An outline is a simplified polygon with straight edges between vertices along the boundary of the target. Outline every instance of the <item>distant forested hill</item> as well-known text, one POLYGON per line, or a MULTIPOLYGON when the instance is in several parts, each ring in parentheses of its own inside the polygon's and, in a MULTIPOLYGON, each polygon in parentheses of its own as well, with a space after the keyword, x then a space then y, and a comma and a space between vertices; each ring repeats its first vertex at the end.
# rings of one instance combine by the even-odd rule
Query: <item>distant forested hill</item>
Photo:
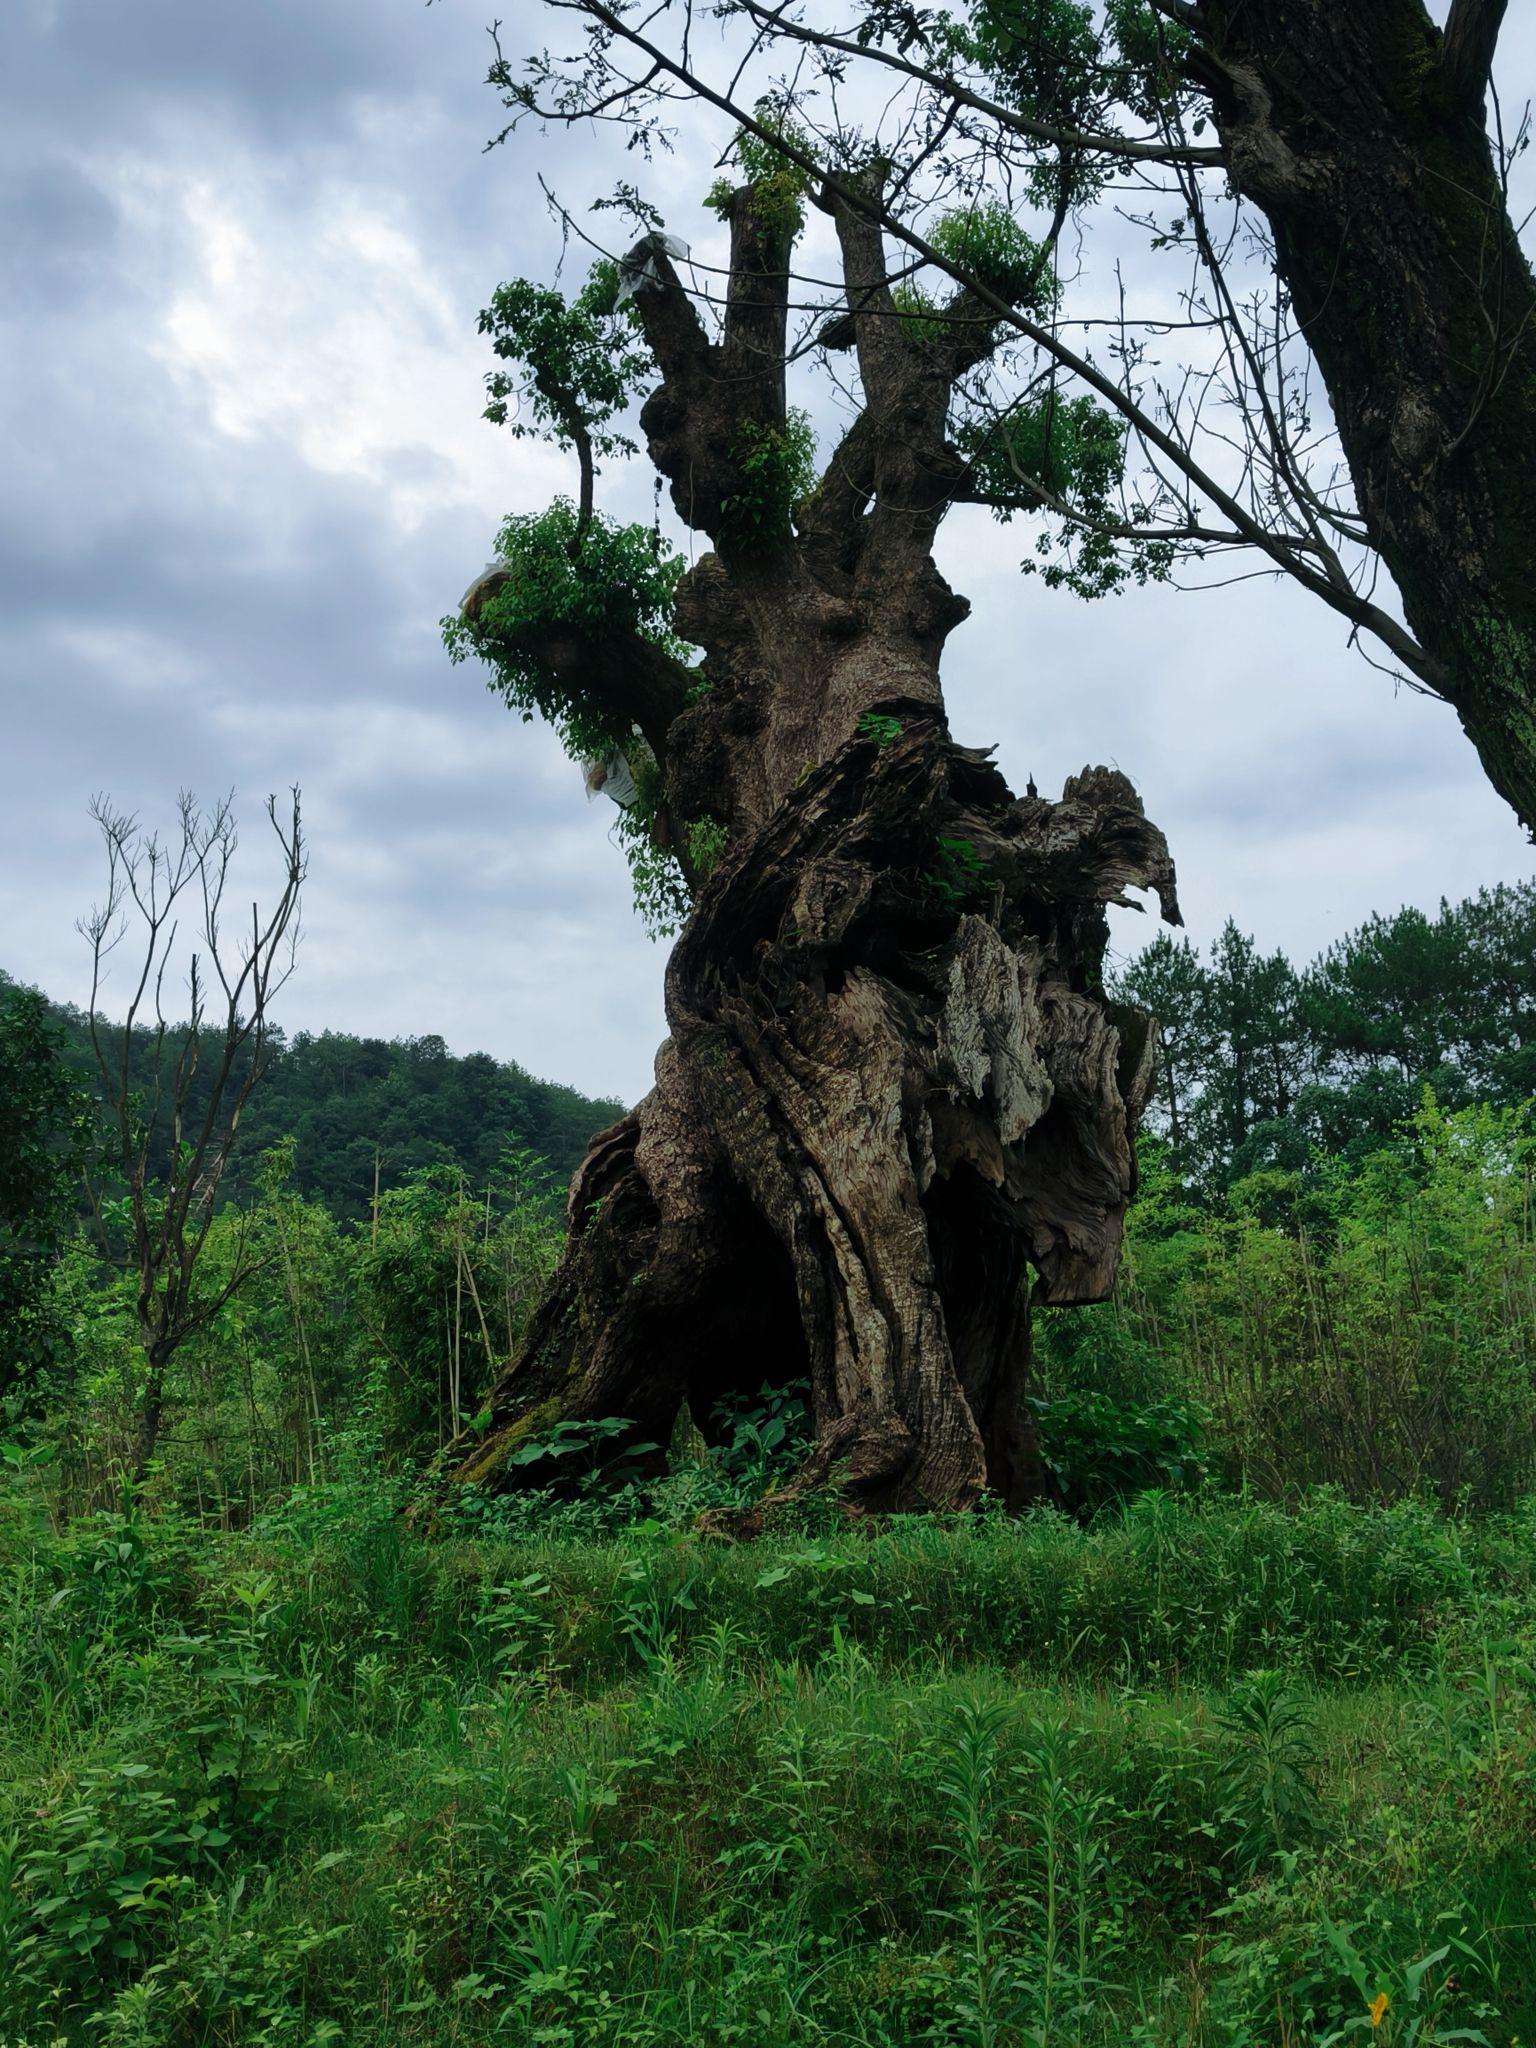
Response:
MULTIPOLYGON (((508 1148, 525 1148, 539 1155, 562 1185, 568 1180, 591 1135, 622 1113, 617 1100, 588 1098, 572 1088, 534 1078, 515 1062, 501 1062, 482 1052, 455 1057, 437 1035, 396 1041, 327 1032, 276 1037, 269 1072, 247 1106, 225 1188, 228 1197, 249 1191, 262 1151, 290 1135, 295 1139, 294 1185, 342 1219, 363 1216, 371 1203, 376 1152, 381 1190, 396 1186, 414 1169, 438 1163, 461 1167, 471 1188, 481 1189, 508 1148)), ((93 1073, 86 1016, 69 1005, 49 1005, 65 1030, 70 1063, 93 1073)), ((148 1036, 144 1033, 134 1055, 148 1080, 148 1036)))
POLYGON ((291 1134, 297 1141, 295 1178, 303 1193, 322 1199, 335 1216, 361 1214, 371 1199, 375 1149, 379 1153, 381 1186, 395 1186, 413 1169, 436 1162, 458 1165, 472 1187, 480 1188, 509 1147, 525 1147, 538 1154, 564 1186, 594 1133, 623 1113, 618 1100, 589 1098, 570 1087, 534 1078, 520 1066, 477 1052, 455 1057, 437 1035, 390 1041, 329 1032, 297 1035, 285 1043, 247 1110, 241 1152, 247 1165, 264 1148, 291 1134))

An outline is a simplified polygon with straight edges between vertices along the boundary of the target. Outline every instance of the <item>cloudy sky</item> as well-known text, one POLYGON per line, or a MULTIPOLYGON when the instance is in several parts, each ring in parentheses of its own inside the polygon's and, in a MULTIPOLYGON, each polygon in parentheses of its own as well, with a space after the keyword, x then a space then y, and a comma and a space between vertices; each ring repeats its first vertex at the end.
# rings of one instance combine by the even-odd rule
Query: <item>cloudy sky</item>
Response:
MULTIPOLYGON (((518 722, 441 652, 437 623, 481 564, 505 512, 539 507, 568 482, 560 457, 482 425, 477 311, 503 276, 551 273, 558 249, 535 180, 543 170, 574 197, 613 182, 580 140, 529 135, 488 156, 485 13, 470 0, 6 0, 0 19, 0 644, 0 967, 75 1001, 89 986, 74 921, 100 887, 88 798, 103 790, 150 821, 167 818, 178 788, 237 793, 253 890, 269 875, 257 828, 267 792, 301 784, 313 847, 303 957, 282 1009, 288 1026, 444 1036, 456 1051, 482 1048, 593 1092, 640 1095, 660 1038, 663 953, 636 925, 606 805, 591 805, 549 734, 518 722)), ((1204 940, 1231 914, 1267 944, 1309 955, 1368 913, 1536 873, 1536 858, 1445 710, 1394 688, 1347 649, 1342 625, 1305 596, 1258 582, 1199 597, 1154 589, 1088 608, 1018 578, 1019 534, 969 515, 946 530, 944 567, 975 605, 948 658, 953 725, 967 741, 998 741, 1004 769, 1049 791, 1086 760, 1111 759, 1131 773, 1176 850, 1189 926, 1204 940)), ((647 182, 677 232, 695 236, 711 150, 681 157, 647 182)), ((1502 68, 1506 105, 1536 81, 1536 24, 1511 24, 1502 68)), ((650 487, 637 468, 610 480, 607 504, 623 516, 649 517, 650 487)), ((511 0, 508 35, 532 22, 535 0, 511 0)))

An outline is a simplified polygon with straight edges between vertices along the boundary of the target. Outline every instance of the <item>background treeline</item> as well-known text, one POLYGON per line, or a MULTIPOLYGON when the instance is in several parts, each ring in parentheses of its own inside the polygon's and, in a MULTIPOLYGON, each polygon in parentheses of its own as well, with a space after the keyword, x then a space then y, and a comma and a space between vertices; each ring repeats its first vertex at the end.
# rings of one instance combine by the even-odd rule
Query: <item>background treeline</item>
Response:
POLYGON ((376 1153, 382 1188, 400 1187, 426 1166, 451 1165, 475 1188, 485 1189, 510 1143, 536 1154, 563 1187, 593 1134, 623 1112, 617 1099, 590 1099, 571 1087, 536 1079, 516 1064, 479 1052, 453 1056, 438 1035, 391 1041, 328 1032, 318 1035, 299 1034, 279 1048, 269 1077, 252 1099, 244 1149, 235 1161, 234 1191, 249 1192, 253 1184, 252 1162, 273 1143, 293 1138, 293 1184, 304 1196, 321 1201, 338 1220, 356 1220, 369 1208, 376 1153))
POLYGON ((1160 1017, 1164 1050, 1157 1098, 1141 1148, 1142 1182, 1115 1300, 1101 1309, 1047 1315, 1042 1326, 1043 1420, 1070 1488, 1093 1499, 1208 1462, 1225 1477, 1280 1494, 1327 1481, 1358 1498, 1391 1499, 1430 1489, 1446 1502, 1486 1507, 1536 1486, 1536 1241, 1532 1096, 1536 1091, 1536 886, 1490 888, 1431 917, 1413 908, 1371 919, 1301 970, 1228 924, 1207 955, 1186 939, 1159 938, 1122 973, 1116 992, 1160 1017))
MULTIPOLYGON (((1323 1480, 1367 1501, 1432 1492, 1447 1504, 1505 1505, 1536 1486, 1536 1134, 1536 886, 1493 889, 1459 905, 1374 919, 1301 970, 1228 926, 1210 952, 1161 938, 1123 972, 1118 991, 1163 1018, 1166 1051, 1117 1298, 1102 1308, 1039 1318, 1037 1404, 1046 1452, 1066 1505, 1087 1510, 1149 1484, 1181 1486, 1205 1472, 1285 1497, 1323 1480)), ((242 1527, 287 1488, 354 1464, 409 1473, 476 1417, 558 1252, 562 1187, 587 1135, 617 1110, 478 1055, 454 1059, 437 1038, 394 1043, 330 1034, 282 1042, 243 1119, 196 1284, 213 1311, 167 1365, 156 1485, 187 1508, 242 1527)), ((33 1134, 0 1171, 16 1200, 0 1224, 0 1397, 8 1423, 54 1451, 64 1497, 77 1504, 106 1500, 130 1453, 146 1380, 123 1193, 97 1161, 90 1204, 79 1195, 92 1144, 83 1019, 11 984, 0 989, 8 1129, 33 1134)), ((798 1413, 792 1385, 750 1425, 782 1437, 798 1413)), ((695 1418, 715 1446, 738 1441, 742 1416, 695 1418)), ((585 1471, 601 1466, 600 1445, 569 1445, 585 1471)))
POLYGON ((1170 1162, 1194 1187, 1211 1196, 1264 1169, 1310 1172, 1325 1156, 1357 1161, 1396 1142, 1429 1088, 1443 1108, 1460 1109, 1475 1103, 1513 1107, 1536 1095, 1536 885, 1489 888, 1430 917, 1412 907, 1371 919, 1300 970, 1280 952, 1265 955, 1230 920, 1207 957, 1187 939, 1161 935, 1122 973, 1117 992, 1159 1017, 1164 1045, 1158 1099, 1150 1124, 1168 1139, 1170 1162))
POLYGON ((352 1455, 418 1463, 462 1427, 491 1374, 510 1354, 558 1247, 564 1183, 590 1136, 621 1109, 479 1054, 455 1059, 438 1038, 388 1042, 331 1033, 267 1041, 262 1077, 246 1105, 206 1238, 196 1247, 191 1306, 197 1327, 162 1368, 146 1363, 144 1265, 135 1239, 157 1231, 174 1187, 171 1156, 205 1116, 213 1061, 196 1059, 179 1120, 163 1112, 171 1059, 150 1032, 97 1024, 110 1063, 127 1056, 131 1123, 145 1132, 145 1188, 136 1213, 115 1152, 85 1016, 0 977, 0 1425, 56 1456, 61 1504, 71 1511, 109 1497, 133 1464, 150 1379, 164 1379, 165 1427, 156 1444, 160 1489, 202 1514, 243 1521, 286 1488, 333 1472, 341 1442, 352 1455))
MULTIPOLYGON (((388 1040, 332 1031, 286 1035, 274 1028, 267 1046, 267 1073, 243 1114, 241 1137, 222 1191, 225 1197, 249 1197, 258 1185, 260 1157, 270 1146, 292 1138, 292 1186, 306 1197, 321 1201, 338 1221, 357 1220, 370 1212, 377 1163, 380 1189, 397 1188, 422 1167, 448 1165, 460 1170, 471 1184, 483 1190, 510 1142, 537 1154, 560 1182, 568 1180, 591 1135, 623 1111, 616 1098, 592 1099, 562 1084, 536 1079, 519 1065, 478 1052, 455 1056, 437 1035, 388 1040)), ((56 1027, 64 1063, 90 1087, 96 1074, 86 1015, 72 1006, 44 1002, 44 1015, 56 1027)), ((152 1085, 154 1034, 147 1027, 132 1034, 129 1055, 132 1083, 144 1090, 152 1085)), ((207 1074, 193 1084, 190 1107, 193 1118, 206 1106, 207 1074)), ((158 1169, 169 1137, 161 1132, 153 1159, 158 1169)), ((0 969, 0 993, 17 985, 0 969)), ((115 1055, 121 1034, 107 1027, 115 1055)))

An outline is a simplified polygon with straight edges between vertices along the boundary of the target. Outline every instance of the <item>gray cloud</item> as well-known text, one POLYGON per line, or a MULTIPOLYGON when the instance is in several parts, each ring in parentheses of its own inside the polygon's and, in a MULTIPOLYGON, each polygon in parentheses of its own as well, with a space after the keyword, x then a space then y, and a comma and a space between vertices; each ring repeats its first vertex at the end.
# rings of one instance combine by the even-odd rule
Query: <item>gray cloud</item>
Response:
POLYGON ((424 28, 417 0, 378 0, 364 10, 341 0, 267 0, 258 8, 208 7, 203 0, 139 0, 129 9, 112 0, 14 0, 5 39, 15 76, 26 82, 21 111, 83 144, 96 135, 137 136, 190 108, 210 124, 237 121, 276 146, 305 141, 346 107, 370 95, 398 95, 453 42, 462 57, 468 40, 449 10, 424 28))

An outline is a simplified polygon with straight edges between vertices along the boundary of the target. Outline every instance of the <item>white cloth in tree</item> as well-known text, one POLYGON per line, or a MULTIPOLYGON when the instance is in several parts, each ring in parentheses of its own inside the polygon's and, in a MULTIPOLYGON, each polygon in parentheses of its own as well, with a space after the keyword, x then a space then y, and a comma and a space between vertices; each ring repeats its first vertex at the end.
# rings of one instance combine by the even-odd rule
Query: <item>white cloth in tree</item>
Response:
POLYGON ((583 776, 588 802, 592 801, 599 793, 607 796, 622 808, 628 808, 637 801, 638 791, 630 763, 623 752, 616 750, 604 758, 583 763, 583 776))
POLYGON ((642 238, 619 263, 619 282, 614 298, 615 311, 625 305, 641 291, 659 285, 662 279, 656 257, 662 254, 674 261, 687 260, 690 246, 678 238, 658 230, 642 238))

